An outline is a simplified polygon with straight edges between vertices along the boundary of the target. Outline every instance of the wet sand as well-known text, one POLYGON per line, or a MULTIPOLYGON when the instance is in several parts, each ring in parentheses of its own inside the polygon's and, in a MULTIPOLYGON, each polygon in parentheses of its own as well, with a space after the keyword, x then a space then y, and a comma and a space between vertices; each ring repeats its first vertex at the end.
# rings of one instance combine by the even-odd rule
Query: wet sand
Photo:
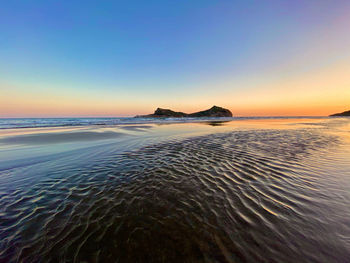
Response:
POLYGON ((350 118, 322 119, 282 119, 173 124, 124 125, 103 127, 94 126, 62 128, 10 129, 0 131, 0 261, 9 262, 253 262, 346 262, 350 256, 350 118))

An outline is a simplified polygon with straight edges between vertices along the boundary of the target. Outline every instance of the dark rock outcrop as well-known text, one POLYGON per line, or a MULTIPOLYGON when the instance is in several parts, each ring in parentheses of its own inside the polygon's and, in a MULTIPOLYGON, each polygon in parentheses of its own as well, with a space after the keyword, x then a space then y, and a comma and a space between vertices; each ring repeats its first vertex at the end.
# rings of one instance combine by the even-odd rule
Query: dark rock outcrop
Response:
POLYGON ((153 115, 152 117, 186 117, 187 115, 186 113, 180 112, 176 112, 169 109, 167 109, 157 108, 153 115))
POLYGON ((221 107, 215 106, 213 106, 213 107, 207 110, 202 111, 190 114, 188 114, 188 117, 232 117, 232 112, 231 114, 230 110, 221 107))
POLYGON ((349 111, 345 111, 341 113, 338 113, 330 115, 332 117, 337 117, 346 116, 350 116, 350 109, 349 111))
POLYGON ((136 117, 157 118, 166 118, 171 117, 175 118, 188 117, 232 117, 232 114, 230 110, 221 107, 215 106, 213 106, 213 107, 207 110, 202 111, 189 114, 188 114, 181 112, 176 112, 169 109, 167 109, 157 108, 154 114, 145 115, 137 116, 136 117))

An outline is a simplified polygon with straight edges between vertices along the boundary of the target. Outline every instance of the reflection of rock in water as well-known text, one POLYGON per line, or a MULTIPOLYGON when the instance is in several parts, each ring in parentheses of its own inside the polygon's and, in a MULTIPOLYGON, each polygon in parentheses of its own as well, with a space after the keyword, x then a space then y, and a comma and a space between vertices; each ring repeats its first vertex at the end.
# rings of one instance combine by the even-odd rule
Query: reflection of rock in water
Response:
POLYGON ((209 122, 203 122, 202 124, 213 126, 221 126, 226 125, 224 124, 231 122, 229 121, 211 121, 209 122))
MULTIPOLYGON (((0 260, 14 261, 18 258, 26 262, 39 260, 57 262, 87 261, 116 262, 334 262, 344 262, 350 255, 346 241, 334 233, 334 228, 345 236, 350 234, 349 219, 346 214, 346 193, 335 189, 336 197, 323 190, 322 179, 326 175, 305 165, 304 161, 318 159, 337 142, 334 138, 304 130, 294 131, 246 131, 211 135, 154 145, 119 155, 113 155, 88 167, 70 168, 66 166, 57 166, 48 178, 20 192, 15 192, 1 201, 3 221, 0 227, 0 242, 3 251, 0 255, 0 260), (338 206, 330 206, 327 200, 331 200, 338 206)), ((341 187, 333 181, 332 188, 341 187)))

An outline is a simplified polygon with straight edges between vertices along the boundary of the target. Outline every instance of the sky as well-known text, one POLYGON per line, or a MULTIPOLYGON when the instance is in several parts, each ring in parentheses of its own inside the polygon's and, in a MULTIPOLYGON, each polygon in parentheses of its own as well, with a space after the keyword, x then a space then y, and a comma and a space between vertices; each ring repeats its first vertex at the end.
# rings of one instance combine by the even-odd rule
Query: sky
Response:
POLYGON ((257 1, 249 0, 235 1, 231 0, 123 1, 53 1, 49 0, 23 1, 3 1, 0 8, 0 117, 79 117, 128 116, 151 113, 158 107, 187 112, 192 112, 209 108, 216 105, 230 109, 234 116, 322 116, 350 109, 350 1, 303 0, 257 1))

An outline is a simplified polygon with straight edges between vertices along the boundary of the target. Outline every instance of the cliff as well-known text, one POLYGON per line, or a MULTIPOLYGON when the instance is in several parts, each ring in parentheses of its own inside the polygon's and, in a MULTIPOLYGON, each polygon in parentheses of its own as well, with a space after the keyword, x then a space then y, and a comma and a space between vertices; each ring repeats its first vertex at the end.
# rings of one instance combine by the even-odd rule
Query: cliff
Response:
POLYGON ((174 118, 189 117, 232 117, 232 114, 230 110, 221 107, 215 106, 213 106, 213 107, 207 110, 197 112, 189 114, 188 114, 181 112, 176 112, 169 109, 167 109, 157 108, 155 112, 153 114, 137 116, 136 117, 157 118, 166 118, 170 117, 174 118))

